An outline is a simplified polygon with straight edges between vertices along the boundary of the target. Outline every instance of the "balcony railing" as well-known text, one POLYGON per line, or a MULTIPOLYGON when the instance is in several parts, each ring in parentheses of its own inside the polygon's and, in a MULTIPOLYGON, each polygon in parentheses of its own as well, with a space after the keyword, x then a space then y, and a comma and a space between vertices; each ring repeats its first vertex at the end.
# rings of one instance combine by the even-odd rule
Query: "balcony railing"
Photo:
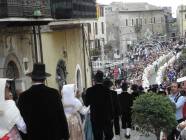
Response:
POLYGON ((50 17, 58 19, 66 19, 85 18, 96 18, 96 0, 0 0, 0 19, 13 17, 18 18, 37 18, 37 17, 36 13, 40 13, 38 17, 41 19, 42 18, 50 18, 50 17))
POLYGON ((39 10, 41 13, 41 17, 46 18, 51 17, 51 11, 50 4, 50 0, 0 0, 0 18, 17 17, 23 17, 25 18, 30 17, 34 17, 34 14, 35 10, 39 10))
POLYGON ((133 27, 135 28, 135 32, 138 33, 141 31, 142 27, 142 25, 141 24, 137 24, 133 27))
POLYGON ((53 0, 51 1, 52 9, 52 13, 53 17, 57 18, 58 19, 62 19, 79 18, 96 18, 96 0, 53 0))

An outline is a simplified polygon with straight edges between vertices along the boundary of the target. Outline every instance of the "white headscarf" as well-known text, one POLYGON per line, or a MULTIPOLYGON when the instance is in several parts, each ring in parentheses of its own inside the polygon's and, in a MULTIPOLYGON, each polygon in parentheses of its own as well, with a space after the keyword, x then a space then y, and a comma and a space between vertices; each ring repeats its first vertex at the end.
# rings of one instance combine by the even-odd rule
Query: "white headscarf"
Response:
POLYGON ((6 83, 8 79, 2 78, 0 78, 0 139, 8 133, 15 125, 18 121, 22 119, 22 118, 18 109, 16 106, 14 101, 12 100, 5 100, 5 91, 6 83))
POLYGON ((82 103, 79 101, 80 100, 76 98, 75 95, 77 89, 75 85, 76 84, 67 84, 69 85, 64 85, 62 91, 62 101, 64 106, 64 110, 66 115, 70 114, 75 113, 80 110, 81 110, 82 106, 83 107, 82 103))

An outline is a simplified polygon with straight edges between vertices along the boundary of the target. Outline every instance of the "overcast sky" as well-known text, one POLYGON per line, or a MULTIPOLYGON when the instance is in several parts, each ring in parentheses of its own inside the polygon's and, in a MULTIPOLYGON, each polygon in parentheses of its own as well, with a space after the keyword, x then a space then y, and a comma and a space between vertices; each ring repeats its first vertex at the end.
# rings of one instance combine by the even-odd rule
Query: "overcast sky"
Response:
POLYGON ((185 4, 186 6, 186 0, 97 0, 97 3, 104 4, 110 4, 112 2, 119 2, 117 1, 126 2, 146 2, 150 4, 152 4, 158 6, 171 6, 172 8, 174 18, 176 15, 176 10, 178 5, 185 4))

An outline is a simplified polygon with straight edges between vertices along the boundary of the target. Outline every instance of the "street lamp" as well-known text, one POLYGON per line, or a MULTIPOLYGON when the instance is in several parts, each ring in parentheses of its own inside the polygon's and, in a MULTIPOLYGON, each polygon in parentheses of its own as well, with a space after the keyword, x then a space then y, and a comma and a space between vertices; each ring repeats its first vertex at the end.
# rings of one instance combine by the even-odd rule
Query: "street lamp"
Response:
MULTIPOLYGON (((37 30, 36 32, 36 28, 34 24, 33 27, 33 31, 34 37, 35 51, 36 63, 38 63, 38 59, 37 44, 37 33, 38 33, 39 40, 40 52, 40 60, 42 64, 43 62, 43 51, 42 46, 41 33, 40 29, 41 31, 41 29, 39 24, 37 24, 37 30)), ((37 19, 42 16, 42 14, 40 10, 39 9, 35 9, 34 12, 33 16, 34 16, 35 19, 37 19)), ((37 21, 35 22, 37 23, 37 21)))

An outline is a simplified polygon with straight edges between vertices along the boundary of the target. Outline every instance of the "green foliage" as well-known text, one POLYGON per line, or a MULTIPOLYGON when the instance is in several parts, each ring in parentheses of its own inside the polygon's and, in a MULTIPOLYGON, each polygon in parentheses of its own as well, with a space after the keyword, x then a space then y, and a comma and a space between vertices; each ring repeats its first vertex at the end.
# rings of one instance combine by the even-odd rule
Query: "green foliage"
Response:
POLYGON ((186 53, 182 53, 180 57, 181 59, 182 60, 186 60, 186 53))
POLYGON ((186 76, 186 68, 184 68, 183 71, 183 76, 186 76))
POLYGON ((186 48, 184 48, 182 52, 185 53, 186 53, 186 48))
POLYGON ((166 81, 167 79, 166 75, 163 76, 163 81, 166 81))
POLYGON ((157 137, 158 138, 161 130, 167 131, 167 132, 171 130, 176 124, 175 112, 175 108, 170 101, 169 98, 161 95, 159 95, 152 93, 146 93, 148 94, 144 94, 138 97, 134 102, 132 109, 133 110, 132 117, 133 124, 135 124, 139 126, 143 131, 154 133, 157 137))

